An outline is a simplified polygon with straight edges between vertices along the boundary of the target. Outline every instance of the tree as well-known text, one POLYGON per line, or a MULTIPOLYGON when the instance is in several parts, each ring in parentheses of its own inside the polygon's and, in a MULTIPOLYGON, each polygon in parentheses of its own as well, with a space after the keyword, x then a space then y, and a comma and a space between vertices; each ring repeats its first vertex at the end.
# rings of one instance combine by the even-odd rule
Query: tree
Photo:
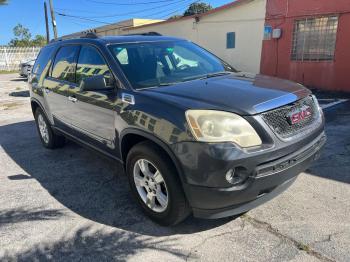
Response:
POLYGON ((30 46, 31 39, 31 35, 29 29, 20 24, 17 24, 13 29, 13 31, 15 38, 10 41, 9 45, 14 46, 19 46, 21 47, 26 46, 30 46))
POLYGON ((170 20, 175 19, 183 17, 184 16, 180 15, 176 14, 177 15, 173 15, 167 19, 170 20))
POLYGON ((36 35, 33 40, 31 37, 33 37, 32 36, 28 28, 27 28, 20 24, 17 24, 13 29, 14 36, 15 36, 9 43, 10 46, 19 47, 38 46, 43 46, 46 44, 46 40, 44 36, 40 35, 36 35))
POLYGON ((7 5, 8 4, 8 0, 0 0, 0 5, 7 5))
POLYGON ((186 11, 184 12, 184 16, 188 16, 198 14, 204 13, 212 9, 212 6, 209 4, 202 2, 197 2, 190 4, 190 5, 186 11))
POLYGON ((45 37, 42 35, 36 35, 34 39, 32 41, 33 46, 45 46, 47 42, 46 41, 46 37, 45 37))
POLYGON ((30 40, 31 36, 31 34, 28 28, 26 28, 22 25, 21 24, 17 24, 13 29, 13 32, 16 37, 22 40, 30 40))

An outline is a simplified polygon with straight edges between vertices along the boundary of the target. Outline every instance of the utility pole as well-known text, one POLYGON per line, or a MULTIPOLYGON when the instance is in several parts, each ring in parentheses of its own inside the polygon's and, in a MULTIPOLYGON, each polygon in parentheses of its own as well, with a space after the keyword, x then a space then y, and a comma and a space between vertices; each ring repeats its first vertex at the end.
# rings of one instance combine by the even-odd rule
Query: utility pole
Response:
POLYGON ((48 20, 47 7, 46 2, 44 2, 44 7, 45 17, 46 33, 46 38, 48 44, 50 40, 50 36, 49 29, 48 20))
POLYGON ((53 5, 52 0, 49 0, 50 7, 51 17, 52 23, 54 34, 54 38, 57 39, 57 33, 56 22, 55 18, 53 5))

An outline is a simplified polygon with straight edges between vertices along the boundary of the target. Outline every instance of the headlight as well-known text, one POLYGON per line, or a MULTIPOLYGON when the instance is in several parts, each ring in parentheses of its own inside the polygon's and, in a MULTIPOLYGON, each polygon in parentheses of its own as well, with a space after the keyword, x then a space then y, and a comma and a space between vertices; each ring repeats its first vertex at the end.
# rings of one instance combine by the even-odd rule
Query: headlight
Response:
POLYGON ((242 147, 249 147, 261 145, 262 142, 259 136, 251 125, 243 118, 235 114, 221 111, 207 110, 188 110, 186 113, 187 122, 191 129, 192 133, 198 141, 209 142, 233 142, 242 147))

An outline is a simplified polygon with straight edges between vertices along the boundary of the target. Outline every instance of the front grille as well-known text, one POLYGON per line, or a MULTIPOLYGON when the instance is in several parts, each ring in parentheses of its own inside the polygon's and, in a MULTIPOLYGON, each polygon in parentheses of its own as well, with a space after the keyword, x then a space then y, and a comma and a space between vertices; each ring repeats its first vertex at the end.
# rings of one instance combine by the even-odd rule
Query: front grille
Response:
POLYGON ((297 135, 301 132, 307 129, 312 128, 314 124, 319 118, 319 112, 316 104, 314 101, 312 95, 293 103, 271 111, 262 114, 262 117, 264 120, 280 138, 286 139, 297 135), (291 124, 288 120, 288 115, 293 112, 294 112, 306 106, 310 106, 311 115, 297 123, 291 124))

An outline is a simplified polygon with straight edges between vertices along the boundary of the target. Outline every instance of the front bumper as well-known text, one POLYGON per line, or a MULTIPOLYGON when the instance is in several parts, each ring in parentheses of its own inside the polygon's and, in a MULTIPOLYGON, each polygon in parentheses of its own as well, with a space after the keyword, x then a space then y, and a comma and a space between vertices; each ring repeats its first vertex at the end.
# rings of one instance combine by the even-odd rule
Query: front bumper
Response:
POLYGON ((243 157, 231 149, 226 148, 226 151, 221 148, 221 153, 215 152, 215 159, 209 159, 207 155, 213 155, 207 147, 197 158, 197 163, 205 163, 203 168, 201 168, 202 176, 198 175, 197 170, 193 169, 196 174, 197 181, 190 171, 189 163, 194 161, 190 158, 185 160, 183 155, 178 155, 186 172, 185 177, 188 181, 183 183, 185 193, 195 215, 193 216, 207 218, 217 218, 235 215, 245 212, 271 199, 289 187, 300 173, 306 170, 317 157, 326 140, 324 132, 320 132, 317 136, 312 136, 297 143, 293 143, 288 147, 278 149, 268 153, 259 153, 243 157), (251 174, 243 184, 236 186, 223 186, 226 169, 237 165, 247 167, 249 173, 251 174))

